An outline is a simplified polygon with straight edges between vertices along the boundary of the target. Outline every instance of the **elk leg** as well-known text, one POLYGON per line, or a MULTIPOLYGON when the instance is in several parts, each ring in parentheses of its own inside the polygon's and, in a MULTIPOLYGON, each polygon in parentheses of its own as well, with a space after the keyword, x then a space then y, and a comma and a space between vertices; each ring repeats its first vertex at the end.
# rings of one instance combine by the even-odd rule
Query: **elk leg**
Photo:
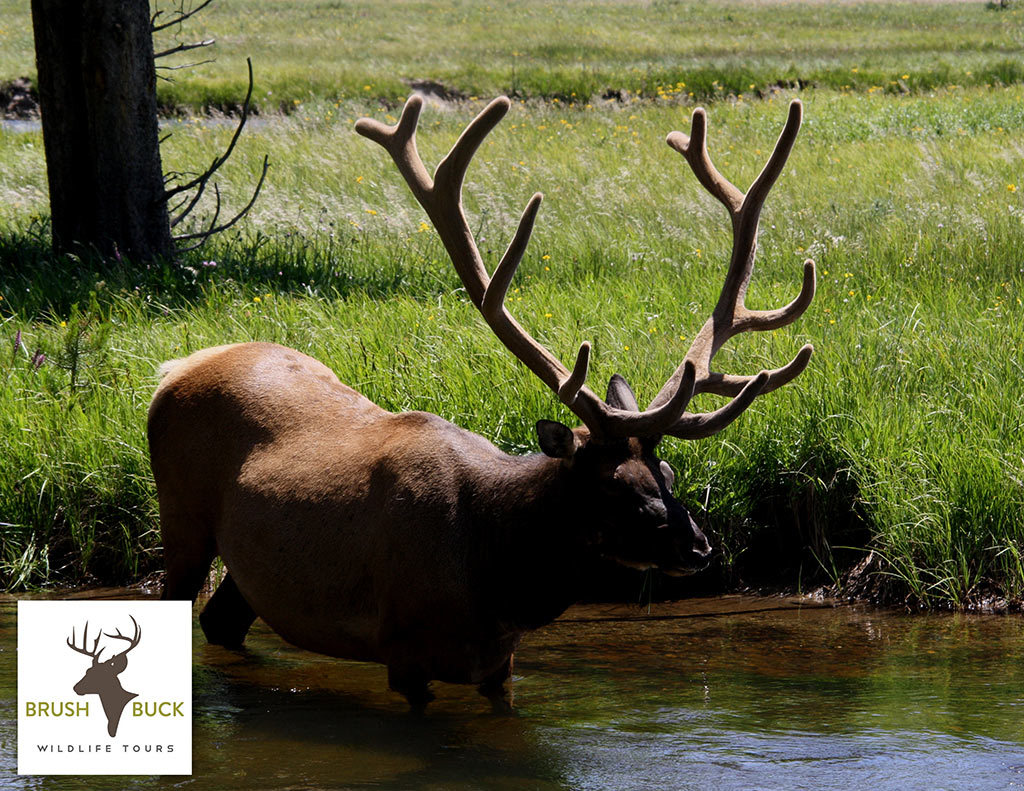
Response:
POLYGON ((200 624, 209 643, 230 648, 240 648, 247 632, 256 618, 256 614, 242 596, 229 572, 224 578, 199 616, 200 624))
POLYGON ((478 686, 478 692, 491 702, 493 714, 513 714, 513 693, 504 685, 512 675, 513 658, 511 654, 502 666, 478 686))
POLYGON ((182 514, 173 514, 161 509, 160 518, 164 550, 165 575, 163 592, 161 598, 165 600, 188 600, 194 603, 205 582, 216 553, 212 541, 204 539, 201 530, 196 530, 196 520, 182 514))
POLYGON ((399 668, 389 664, 388 669, 388 682, 391 689, 405 696, 409 703, 411 712, 421 714, 425 711, 426 707, 435 697, 429 689, 429 681, 418 671, 399 668))

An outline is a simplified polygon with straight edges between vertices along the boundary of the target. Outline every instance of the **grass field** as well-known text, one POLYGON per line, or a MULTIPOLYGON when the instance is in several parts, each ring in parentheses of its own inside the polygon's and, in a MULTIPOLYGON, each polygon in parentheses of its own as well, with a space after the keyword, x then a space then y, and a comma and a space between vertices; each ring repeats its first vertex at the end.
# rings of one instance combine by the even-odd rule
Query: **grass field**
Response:
MULTIPOLYGON (((676 365, 717 297, 731 241, 724 212, 662 140, 670 129, 688 130, 692 85, 710 110, 709 146, 720 170, 743 187, 757 174, 781 127, 790 98, 804 101, 806 121, 788 166, 766 205, 750 303, 754 308, 780 305, 797 293, 802 259, 818 261, 818 296, 793 328, 733 340, 717 357, 719 369, 740 374, 782 364, 807 340, 818 349, 808 371, 793 384, 760 400, 723 434, 697 442, 664 441, 662 453, 679 471, 679 489, 723 548, 717 573, 729 583, 771 581, 799 585, 838 577, 871 548, 892 594, 932 606, 1024 597, 1021 389, 1024 340, 1024 88, 1009 70, 997 84, 991 71, 1022 55, 1021 11, 989 11, 984 4, 497 3, 489 27, 483 5, 254 3, 241 13, 225 2, 203 17, 195 35, 219 38, 218 63, 181 77, 164 95, 199 108, 241 93, 239 59, 254 54, 259 96, 276 96, 244 138, 221 186, 227 201, 242 205, 265 152, 273 164, 263 196, 243 227, 178 263, 144 270, 113 262, 54 260, 47 252, 45 172, 39 133, 0 133, 0 583, 7 589, 63 582, 131 580, 159 567, 154 496, 145 449, 144 416, 159 361, 208 345, 246 339, 278 340, 324 360, 347 382, 387 408, 432 410, 516 453, 532 451, 535 419, 572 417, 499 346, 467 303, 437 239, 382 150, 351 132, 357 116, 394 117, 404 78, 431 78, 469 97, 514 89, 521 97, 478 155, 466 188, 467 209, 493 265, 535 189, 547 196, 509 305, 522 322, 565 361, 584 338, 595 345, 593 383, 621 371, 649 399, 676 365), (431 46, 430 19, 451 33, 447 47, 431 46), (611 86, 645 99, 601 101, 611 86), (541 13, 565 14, 553 24, 537 24, 541 13), (801 81, 818 87, 766 89, 801 81)), ((166 169, 196 170, 222 148, 231 130, 202 118, 176 120, 163 150, 166 169)), ((468 100, 426 109, 418 141, 425 160, 435 162, 483 102, 468 100)), ((20 73, 11 54, 32 42, 0 48, 0 80, 20 73)), ((3 42, 14 41, 13 6, 0 3, 3 42)))
MULTIPOLYGON (((268 111, 311 99, 404 98, 409 80, 432 80, 466 96, 505 94, 584 101, 613 89, 652 98, 685 82, 685 93, 700 98, 722 94, 761 92, 776 84, 811 83, 840 90, 928 90, 953 83, 961 86, 1016 83, 1024 79, 1024 6, 1015 1, 1006 11, 991 10, 986 2, 803 2, 655 0, 526 0, 442 3, 431 0, 360 1, 332 0, 219 0, 179 28, 171 28, 157 35, 157 52, 181 41, 217 40, 216 50, 193 51, 177 57, 177 63, 215 59, 186 72, 164 71, 159 93, 165 102, 229 107, 244 97, 246 56, 254 59, 258 81, 257 100, 268 111)), ((0 0, 0 80, 35 74, 28 4, 21 0, 0 0)), ((168 15, 176 4, 162 0, 153 6, 168 15)))

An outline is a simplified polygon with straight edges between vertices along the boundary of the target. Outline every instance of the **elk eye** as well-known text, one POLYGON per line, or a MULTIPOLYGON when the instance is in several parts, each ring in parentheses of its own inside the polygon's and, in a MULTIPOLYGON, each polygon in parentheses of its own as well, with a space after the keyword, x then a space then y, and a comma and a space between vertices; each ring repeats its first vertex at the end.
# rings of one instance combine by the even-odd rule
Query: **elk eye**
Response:
POLYGON ((674 472, 666 461, 660 461, 660 470, 663 476, 665 483, 667 489, 671 492, 674 488, 675 476, 674 472))

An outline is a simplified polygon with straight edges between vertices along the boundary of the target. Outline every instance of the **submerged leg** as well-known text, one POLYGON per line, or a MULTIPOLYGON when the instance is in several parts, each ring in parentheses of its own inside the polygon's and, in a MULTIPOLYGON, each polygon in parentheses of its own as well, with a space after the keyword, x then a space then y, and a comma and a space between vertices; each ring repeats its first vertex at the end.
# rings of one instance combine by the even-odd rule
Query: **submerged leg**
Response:
POLYGON ((513 710, 513 695, 505 685, 512 673, 513 657, 510 655, 507 661, 495 672, 478 686, 479 693, 487 698, 491 703, 494 714, 511 714, 513 710))
POLYGON ((426 707, 435 697, 429 689, 429 681, 420 673, 399 668, 388 665, 388 682, 391 689, 405 696, 409 703, 411 712, 417 714, 421 714, 425 711, 426 707))
POLYGON ((232 648, 240 648, 247 632, 256 618, 256 614, 242 596, 229 572, 224 578, 199 616, 200 624, 207 639, 212 644, 232 648))

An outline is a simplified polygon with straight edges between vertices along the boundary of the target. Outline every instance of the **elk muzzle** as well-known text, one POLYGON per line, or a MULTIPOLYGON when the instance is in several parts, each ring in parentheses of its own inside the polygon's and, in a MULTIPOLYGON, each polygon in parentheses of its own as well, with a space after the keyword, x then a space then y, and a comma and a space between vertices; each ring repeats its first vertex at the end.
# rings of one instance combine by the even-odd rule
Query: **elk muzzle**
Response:
POLYGON ((684 518, 688 526, 680 525, 674 527, 667 525, 664 530, 669 536, 673 544, 671 552, 675 557, 676 561, 658 565, 665 573, 671 576, 686 576, 703 570, 709 565, 712 548, 707 538, 689 514, 684 512, 684 518))

